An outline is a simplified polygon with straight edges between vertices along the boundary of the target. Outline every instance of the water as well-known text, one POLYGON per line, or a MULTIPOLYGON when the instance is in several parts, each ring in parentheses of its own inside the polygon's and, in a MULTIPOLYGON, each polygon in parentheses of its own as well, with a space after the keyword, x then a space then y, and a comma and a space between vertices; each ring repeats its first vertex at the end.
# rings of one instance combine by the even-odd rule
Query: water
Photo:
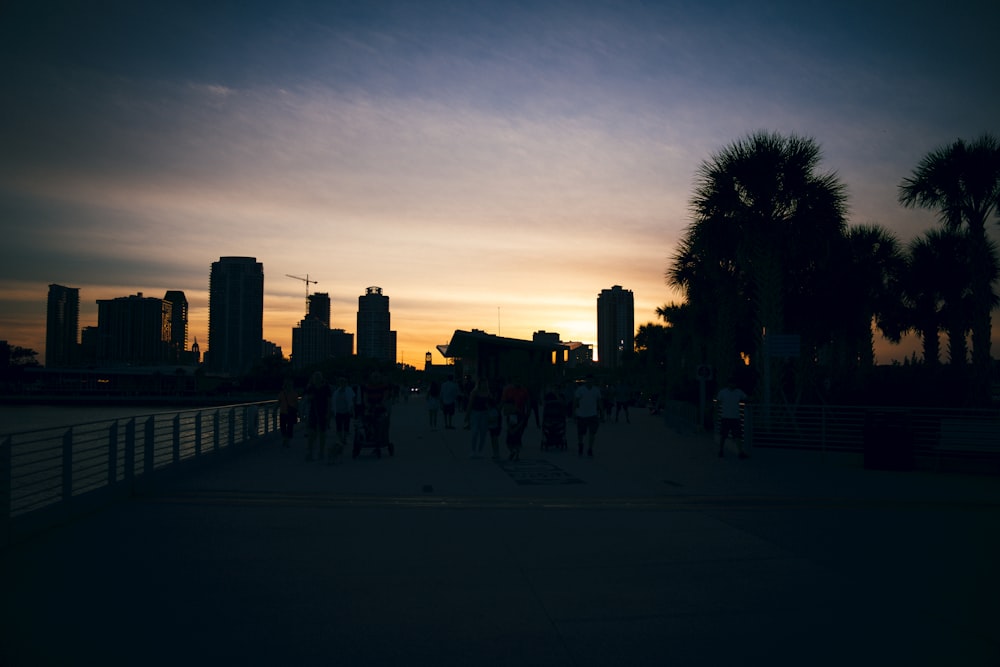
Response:
POLYGON ((127 418, 182 410, 189 411, 197 408, 174 406, 87 406, 1 405, 0 410, 0 434, 4 434, 50 428, 65 427, 92 422, 127 418))

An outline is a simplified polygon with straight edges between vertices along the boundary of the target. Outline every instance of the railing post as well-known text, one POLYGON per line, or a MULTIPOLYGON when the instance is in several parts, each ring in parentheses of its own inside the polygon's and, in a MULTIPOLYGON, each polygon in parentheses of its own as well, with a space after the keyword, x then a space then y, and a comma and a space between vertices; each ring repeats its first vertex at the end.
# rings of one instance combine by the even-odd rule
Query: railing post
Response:
POLYGON ((821 413, 821 454, 824 461, 826 460, 827 434, 826 424, 827 426, 827 410, 825 405, 821 405, 820 409, 821 413))
POLYGON ((228 446, 231 450, 235 445, 236 417, 235 408, 229 408, 228 415, 228 422, 229 426, 228 431, 228 446))
POLYGON ((66 509, 72 497, 72 485, 73 481, 72 477, 73 449, 73 430, 71 426, 64 434, 62 440, 62 500, 66 509))
POLYGON ((219 441, 220 439, 220 414, 218 409, 213 414, 213 451, 217 453, 220 447, 219 441))
POLYGON ((195 456, 196 458, 200 457, 202 450, 202 411, 197 411, 195 418, 195 456))
POLYGON ((256 405, 250 405, 245 408, 244 420, 246 431, 246 440, 251 441, 255 440, 258 435, 259 417, 259 413, 256 405))
POLYGON ((12 440, 9 435, 0 444, 0 519, 3 523, 3 542, 4 546, 11 544, 12 538, 11 532, 12 490, 12 440))
POLYGON ((172 444, 172 460, 175 465, 180 462, 180 415, 176 413, 173 419, 172 444))
POLYGON ((107 483, 109 488, 113 488, 117 480, 118 433, 118 422, 116 419, 109 428, 108 433, 108 474, 107 483))
POLYGON ((126 422, 125 431, 125 448, 124 471, 124 479, 130 490, 133 490, 132 487, 134 481, 135 465, 135 418, 133 417, 126 422))
POLYGON ((144 474, 151 479, 155 464, 155 432, 154 417, 150 416, 146 420, 144 424, 144 474))

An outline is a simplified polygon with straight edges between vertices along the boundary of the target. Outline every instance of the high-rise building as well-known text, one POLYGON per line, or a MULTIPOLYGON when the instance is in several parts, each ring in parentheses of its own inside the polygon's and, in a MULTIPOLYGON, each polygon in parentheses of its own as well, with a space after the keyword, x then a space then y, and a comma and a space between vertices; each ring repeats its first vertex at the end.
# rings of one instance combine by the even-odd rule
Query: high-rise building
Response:
POLYGON ((231 375, 239 375, 248 371, 263 355, 263 298, 264 278, 263 265, 252 257, 220 257, 220 261, 212 263, 209 290, 209 336, 206 363, 210 370, 231 375))
POLYGON ((354 335, 346 333, 343 329, 330 329, 330 299, 328 293, 315 293, 307 296, 307 312, 305 317, 292 331, 292 363, 295 368, 299 369, 320 363, 328 359, 348 357, 353 354, 354 335))
POLYGON ((169 352, 173 362, 185 360, 187 347, 188 321, 188 304, 184 291, 170 290, 165 293, 164 300, 170 303, 172 307, 171 324, 171 337, 169 343, 169 352))
POLYGON ((97 300, 98 310, 98 337, 97 362, 103 365, 155 365, 170 361, 169 349, 171 337, 172 304, 164 299, 144 297, 141 292, 134 295, 106 300, 97 300))
POLYGON ((54 368, 74 365, 78 357, 79 311, 79 288, 72 288, 50 283, 48 295, 46 331, 46 366, 54 368))
POLYGON ((294 367, 299 369, 323 362, 331 356, 331 348, 330 329, 317 317, 308 315, 299 324, 299 326, 292 329, 292 362, 294 367))
POLYGON ((396 358, 396 332, 390 330, 389 297, 382 294, 381 287, 367 287, 365 295, 359 296, 359 304, 357 316, 357 356, 376 359, 390 363, 394 363, 396 358))
POLYGON ((609 368, 617 368, 622 364, 622 353, 634 351, 634 299, 632 291, 623 289, 619 284, 611 288, 602 290, 597 299, 597 327, 598 361, 600 365, 609 368))
POLYGON ((328 329, 331 323, 331 301, 328 293, 314 293, 307 296, 308 309, 307 318, 313 318, 321 322, 328 329))

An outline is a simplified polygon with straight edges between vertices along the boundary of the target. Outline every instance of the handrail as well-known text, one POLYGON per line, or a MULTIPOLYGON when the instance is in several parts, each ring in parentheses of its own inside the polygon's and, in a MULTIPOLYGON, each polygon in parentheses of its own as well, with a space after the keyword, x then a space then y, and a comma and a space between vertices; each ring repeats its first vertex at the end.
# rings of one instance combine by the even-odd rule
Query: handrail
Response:
POLYGON ((904 453, 918 467, 941 470, 946 463, 971 462, 964 468, 972 471, 995 472, 1000 461, 1000 412, 996 409, 881 406, 789 405, 772 404, 768 406, 752 403, 745 405, 742 414, 744 447, 816 450, 830 452, 877 454, 877 450, 888 448, 904 453))
POLYGON ((139 486, 175 469, 239 447, 278 430, 278 408, 276 400, 158 412, 133 417, 93 421, 79 424, 0 435, 0 520, 5 523, 0 542, 10 543, 13 532, 23 527, 38 528, 58 522, 111 498, 134 494, 139 486))

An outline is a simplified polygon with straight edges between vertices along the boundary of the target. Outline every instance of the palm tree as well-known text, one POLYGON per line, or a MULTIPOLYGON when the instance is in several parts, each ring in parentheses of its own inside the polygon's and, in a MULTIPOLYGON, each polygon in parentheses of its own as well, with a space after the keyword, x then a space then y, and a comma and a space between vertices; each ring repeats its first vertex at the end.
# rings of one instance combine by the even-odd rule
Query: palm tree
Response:
POLYGON ((900 304, 902 281, 906 265, 905 257, 895 236, 886 229, 876 224, 852 226, 847 232, 842 245, 843 257, 838 260, 836 279, 829 281, 829 292, 825 300, 836 316, 833 332, 837 339, 835 343, 848 357, 842 360, 842 365, 852 368, 860 366, 867 368, 874 366, 874 326, 890 341, 897 342, 901 339, 903 326, 900 304))
POLYGON ((949 254, 945 249, 946 242, 939 230, 934 230, 911 241, 908 249, 907 268, 904 280, 903 293, 907 313, 906 322, 908 328, 914 330, 921 339, 924 365, 935 366, 940 363, 940 349, 939 332, 944 328, 942 311, 944 299, 940 272, 949 254))
POLYGON ((739 352, 750 352, 752 360, 762 359, 764 333, 783 333, 827 316, 815 293, 831 263, 845 228, 846 193, 835 174, 816 174, 821 152, 813 139, 759 132, 724 149, 700 166, 691 203, 693 218, 666 274, 669 283, 682 289, 695 310, 708 310, 729 321, 715 322, 715 340, 729 344, 721 353, 720 373, 736 361, 739 352), (733 345, 748 330, 754 340, 753 349, 737 350, 733 345))
POLYGON ((899 187, 899 200, 902 205, 937 210, 941 221, 947 229, 966 229, 970 243, 968 261, 972 276, 972 322, 973 364, 977 378, 976 386, 981 399, 988 398, 990 365, 991 309, 994 300, 992 286, 997 274, 996 255, 991 252, 985 225, 1000 209, 1000 142, 991 134, 985 134, 970 144, 961 139, 948 146, 936 149, 922 159, 910 177, 904 179, 899 187))

